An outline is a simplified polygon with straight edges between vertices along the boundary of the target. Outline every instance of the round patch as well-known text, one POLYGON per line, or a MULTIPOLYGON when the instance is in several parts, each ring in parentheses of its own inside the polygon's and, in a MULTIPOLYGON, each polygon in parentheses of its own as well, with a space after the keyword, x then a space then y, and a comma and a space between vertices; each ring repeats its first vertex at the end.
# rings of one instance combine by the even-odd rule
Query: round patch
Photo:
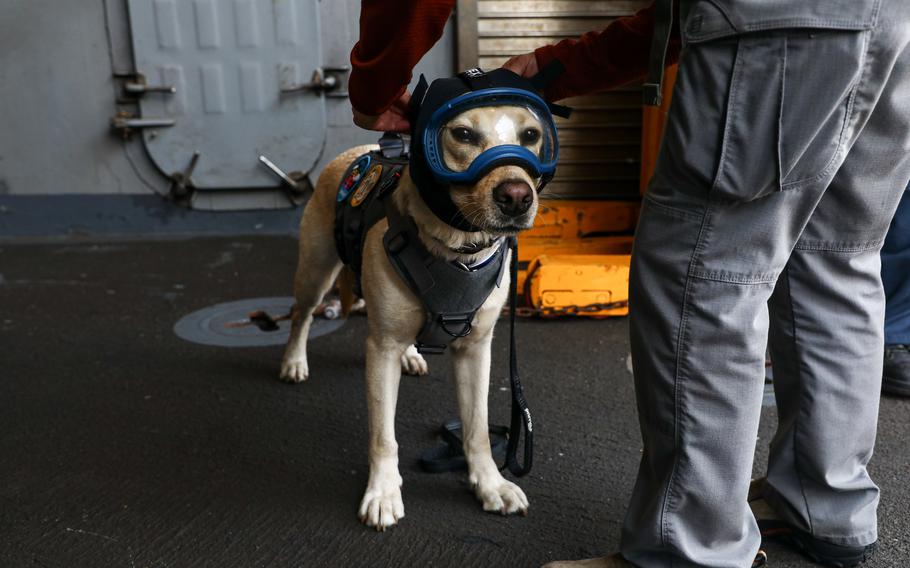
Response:
MULTIPOLYGON (((289 313, 294 301, 294 297, 272 297, 248 299, 218 304, 190 313, 179 320, 174 327, 175 334, 185 340, 201 344, 226 347, 254 347, 286 344, 289 338, 290 320, 281 318, 289 313), (249 315, 258 313, 266 314, 267 318, 252 322, 249 315)), ((310 338, 327 334, 340 328, 345 320, 341 318, 332 320, 314 318, 309 333, 310 338)))
POLYGON ((353 190, 357 187, 371 163, 371 156, 367 154, 358 159, 350 168, 339 186, 337 197, 337 202, 342 202, 346 200, 353 190))
POLYGON ((377 184, 381 176, 383 169, 381 164, 377 164, 372 167, 362 179, 356 191, 351 198, 351 206, 356 207, 362 203, 377 184))

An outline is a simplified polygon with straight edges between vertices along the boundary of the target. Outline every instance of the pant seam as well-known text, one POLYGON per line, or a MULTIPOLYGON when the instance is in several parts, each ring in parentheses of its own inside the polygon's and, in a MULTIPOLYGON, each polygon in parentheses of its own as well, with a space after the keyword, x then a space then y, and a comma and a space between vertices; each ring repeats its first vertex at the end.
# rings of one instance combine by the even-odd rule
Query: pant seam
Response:
POLYGON ((777 279, 777 274, 773 273, 759 274, 747 274, 718 270, 711 270, 693 269, 691 276, 696 279, 747 286, 773 284, 777 279))
POLYGON ((643 197, 647 202, 648 207, 651 208, 664 215, 679 219, 700 222, 703 220, 703 215, 693 211, 667 205, 658 201, 648 194, 643 197))
POLYGON ((798 351, 796 313, 794 307, 789 266, 784 273, 787 285, 787 295, 791 319, 792 345, 794 359, 797 363, 796 370, 799 389, 799 398, 800 403, 795 416, 793 430, 793 450, 794 472, 800 486, 800 492, 803 498, 810 535, 813 531, 813 525, 812 518, 799 465, 798 437, 800 421, 804 406, 802 402, 805 397, 806 387, 803 375, 803 371, 798 351))
POLYGON ((798 242, 794 249, 808 252, 831 253, 859 253, 877 249, 881 247, 885 239, 876 239, 869 241, 840 243, 820 241, 812 241, 798 242))
POLYGON ((812 536, 820 540, 842 546, 868 546, 877 541, 877 529, 873 529, 854 536, 846 537, 842 535, 836 535, 814 534, 812 536))
MULTIPOLYGON (((692 282, 695 277, 695 265, 699 258, 708 235, 710 231, 709 224, 711 213, 710 201, 706 206, 699 230, 694 249, 689 262, 681 309, 680 326, 677 337, 677 351, 675 365, 674 386, 674 458, 666 488, 661 509, 661 525, 660 538, 662 547, 667 547, 671 540, 672 531, 669 525, 668 514, 673 501, 673 487, 677 476, 680 459, 680 383, 684 341, 686 335, 689 315, 689 301, 692 282)), ((676 565, 676 560, 671 557, 670 568, 676 565)))

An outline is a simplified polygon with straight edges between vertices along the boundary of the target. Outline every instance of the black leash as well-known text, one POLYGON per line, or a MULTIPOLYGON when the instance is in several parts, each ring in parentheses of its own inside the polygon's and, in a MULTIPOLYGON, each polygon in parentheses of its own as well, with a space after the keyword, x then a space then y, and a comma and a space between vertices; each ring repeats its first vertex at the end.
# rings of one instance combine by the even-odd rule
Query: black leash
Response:
POLYGON ((511 406, 511 419, 505 463, 500 469, 508 468, 511 473, 517 477, 521 477, 529 473, 532 467, 533 449, 533 425, 530 412, 524 396, 518 370, 515 328, 517 301, 518 253, 517 239, 512 237, 509 244, 511 249, 510 280, 510 360, 509 364, 512 405, 511 406), (524 439, 524 461, 523 465, 518 462, 517 453, 520 438, 523 433, 524 439))

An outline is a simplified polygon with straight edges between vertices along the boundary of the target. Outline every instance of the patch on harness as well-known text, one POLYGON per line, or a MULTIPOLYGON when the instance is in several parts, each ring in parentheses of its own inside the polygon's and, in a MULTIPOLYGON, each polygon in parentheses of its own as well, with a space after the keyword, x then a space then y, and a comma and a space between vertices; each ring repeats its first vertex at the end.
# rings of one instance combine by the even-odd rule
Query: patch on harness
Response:
POLYGON ((344 202, 348 197, 358 186, 368 169, 372 160, 371 155, 367 154, 360 157, 349 169, 343 179, 339 187, 337 195, 337 202, 344 202))
POLYGON ((382 164, 374 164, 362 178, 359 183, 356 190, 352 195, 350 199, 350 204, 353 208, 359 206, 367 197, 380 180, 383 170, 382 164))

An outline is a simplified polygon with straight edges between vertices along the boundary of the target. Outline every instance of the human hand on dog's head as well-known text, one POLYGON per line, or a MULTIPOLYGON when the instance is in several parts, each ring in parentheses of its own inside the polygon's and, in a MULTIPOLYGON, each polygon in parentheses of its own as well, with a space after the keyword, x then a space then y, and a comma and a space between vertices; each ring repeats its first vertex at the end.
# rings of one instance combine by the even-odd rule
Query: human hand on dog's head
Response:
POLYGON ((408 133, 411 129, 410 121, 408 117, 410 100, 410 94, 406 89, 389 109, 378 115, 368 115, 363 113, 352 107, 354 124, 364 129, 382 132, 393 132, 408 133))
POLYGON ((535 53, 531 52, 512 57, 501 66, 523 77, 528 78, 538 75, 539 69, 535 53))

